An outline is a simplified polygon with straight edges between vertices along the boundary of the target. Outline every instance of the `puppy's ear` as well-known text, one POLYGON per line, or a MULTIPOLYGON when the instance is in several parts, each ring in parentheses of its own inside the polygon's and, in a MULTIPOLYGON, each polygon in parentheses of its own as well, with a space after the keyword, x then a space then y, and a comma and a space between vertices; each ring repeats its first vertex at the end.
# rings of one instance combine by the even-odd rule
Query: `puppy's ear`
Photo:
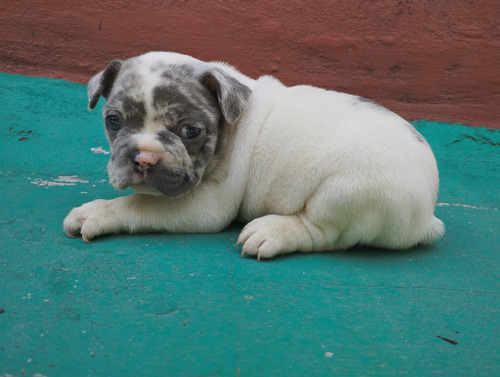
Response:
POLYGON ((106 69, 102 71, 91 79, 88 84, 88 97, 89 101, 88 106, 89 110, 93 110, 101 96, 107 98, 110 93, 111 89, 123 62, 117 60, 111 62, 106 69))
POLYGON ((229 124, 235 124, 245 108, 251 93, 251 89, 239 81, 222 70, 220 69, 214 68, 201 76, 201 81, 217 99, 219 106, 224 117, 229 124))

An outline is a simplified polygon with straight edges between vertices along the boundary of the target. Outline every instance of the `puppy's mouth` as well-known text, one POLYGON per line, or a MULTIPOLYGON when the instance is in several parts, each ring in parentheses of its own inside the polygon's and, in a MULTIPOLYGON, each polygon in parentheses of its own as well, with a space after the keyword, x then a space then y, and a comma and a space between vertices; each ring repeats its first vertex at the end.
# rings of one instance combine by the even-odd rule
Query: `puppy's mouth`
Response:
POLYGON ((156 195, 163 195, 174 198, 181 196, 191 189, 192 182, 187 173, 182 170, 173 170, 160 164, 145 168, 138 169, 134 167, 131 187, 134 191, 144 193, 156 195))
POLYGON ((198 184, 200 180, 191 163, 190 159, 184 156, 177 156, 171 153, 167 153, 158 147, 144 150, 131 149, 126 146, 121 148, 116 148, 115 152, 108 163, 108 172, 111 184, 116 188, 120 190, 124 190, 130 188, 137 193, 155 195, 164 195, 171 198, 181 197, 198 184))

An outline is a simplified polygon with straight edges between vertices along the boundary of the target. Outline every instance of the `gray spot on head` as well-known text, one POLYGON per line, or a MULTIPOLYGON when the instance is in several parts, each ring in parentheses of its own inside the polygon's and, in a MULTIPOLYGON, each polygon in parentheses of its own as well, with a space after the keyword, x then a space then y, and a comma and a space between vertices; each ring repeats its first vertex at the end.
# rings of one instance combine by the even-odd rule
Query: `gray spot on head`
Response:
POLYGON ((126 118, 138 118, 142 121, 146 116, 146 106, 144 101, 134 99, 134 98, 124 95, 122 101, 123 114, 124 114, 126 118))
POLYGON ((124 68, 125 73, 121 75, 120 80, 120 85, 122 90, 126 92, 129 92, 139 88, 140 84, 141 76, 136 73, 132 72, 127 72, 127 68, 124 68))
POLYGON ((167 85, 162 85, 156 86, 153 90, 152 101, 153 101, 152 105, 156 110, 161 111, 166 109, 170 106, 175 106, 188 107, 191 103, 185 95, 180 92, 178 86, 169 84, 167 85))
POLYGON ((152 73, 156 73, 163 70, 167 67, 167 64, 165 62, 161 61, 157 61, 156 63, 152 64, 151 68, 150 66, 150 70, 152 73))
POLYGON ((158 69, 163 71, 161 75, 164 79, 165 78, 172 80, 180 81, 184 80, 188 78, 195 78, 195 71, 193 67, 188 65, 165 65, 158 68, 158 69))

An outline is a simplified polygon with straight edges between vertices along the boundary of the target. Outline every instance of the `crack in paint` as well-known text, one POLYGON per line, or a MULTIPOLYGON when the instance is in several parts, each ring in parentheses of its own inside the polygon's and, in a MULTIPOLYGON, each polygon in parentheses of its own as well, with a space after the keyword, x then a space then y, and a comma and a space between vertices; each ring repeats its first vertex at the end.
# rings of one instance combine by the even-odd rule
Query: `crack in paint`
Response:
POLYGON ((470 205, 465 204, 453 203, 437 203, 436 206, 443 206, 460 207, 473 209, 482 210, 497 210, 497 208, 492 208, 478 207, 470 205))
POLYGON ((450 343, 454 345, 457 345, 458 343, 459 342, 443 337, 439 335, 436 337, 439 338, 450 343))

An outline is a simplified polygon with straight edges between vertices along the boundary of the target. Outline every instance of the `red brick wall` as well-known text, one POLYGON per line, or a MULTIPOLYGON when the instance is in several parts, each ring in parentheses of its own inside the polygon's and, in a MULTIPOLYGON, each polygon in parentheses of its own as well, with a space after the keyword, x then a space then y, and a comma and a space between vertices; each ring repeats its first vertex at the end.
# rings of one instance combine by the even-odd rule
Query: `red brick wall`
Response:
POLYGON ((285 0, 183 0, 129 0, 92 1, 70 0, 34 0, 23 2, 3 2, 0 17, 0 71, 64 79, 84 83, 112 59, 128 57, 152 50, 175 51, 192 55, 203 60, 224 60, 234 65, 251 77, 272 73, 286 84, 310 84, 365 96, 382 104, 410 119, 423 118, 500 128, 500 2, 496 0, 313 0, 307 1, 285 0))

